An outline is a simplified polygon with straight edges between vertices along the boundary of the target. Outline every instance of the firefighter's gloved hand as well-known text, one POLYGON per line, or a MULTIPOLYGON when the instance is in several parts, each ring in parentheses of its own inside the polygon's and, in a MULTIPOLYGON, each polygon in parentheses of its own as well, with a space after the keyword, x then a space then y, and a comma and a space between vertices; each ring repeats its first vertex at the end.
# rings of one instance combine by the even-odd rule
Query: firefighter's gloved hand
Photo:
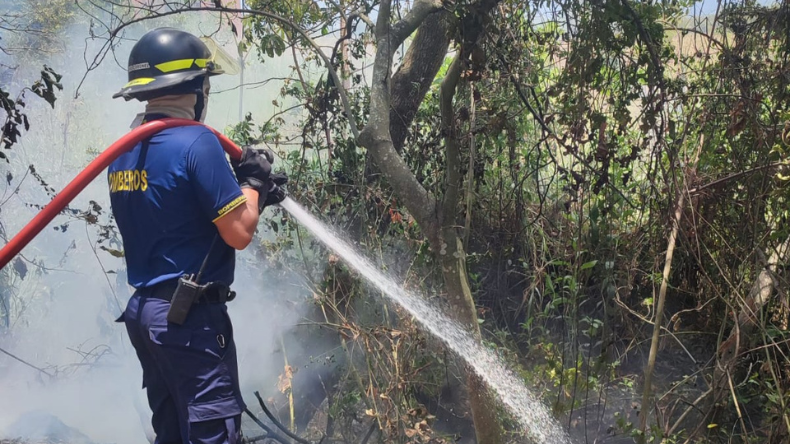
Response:
POLYGON ((287 184, 289 180, 287 175, 286 174, 281 172, 282 173, 274 173, 270 174, 270 180, 272 180, 277 186, 281 186, 287 184))
POLYGON ((269 184, 269 189, 265 199, 263 199, 263 203, 261 204, 260 208, 261 212, 265 207, 278 204, 284 200, 286 196, 285 192, 282 186, 288 182, 288 176, 284 173, 275 173, 270 175, 269 184))
POLYGON ((243 188, 251 188, 257 191, 261 198, 265 198, 269 188, 271 169, 271 162, 268 158, 273 159, 273 155, 267 150, 258 150, 249 146, 243 146, 240 160, 231 159, 231 164, 239 184, 243 188))

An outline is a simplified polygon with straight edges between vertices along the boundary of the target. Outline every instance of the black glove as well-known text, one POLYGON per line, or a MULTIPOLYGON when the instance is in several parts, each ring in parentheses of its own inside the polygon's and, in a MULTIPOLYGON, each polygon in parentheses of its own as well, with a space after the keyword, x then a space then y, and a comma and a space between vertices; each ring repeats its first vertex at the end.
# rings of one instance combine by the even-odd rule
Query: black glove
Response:
POLYGON ((285 192, 282 186, 288 182, 288 176, 284 173, 275 173, 271 174, 268 182, 269 186, 268 192, 265 196, 261 195, 259 197, 259 202, 263 202, 259 206, 261 211, 268 206, 278 204, 284 200, 286 196, 285 192))
POLYGON ((267 150, 258 150, 250 146, 243 146, 240 160, 231 159, 231 164, 239 184, 243 188, 251 188, 255 190, 264 198, 269 189, 269 185, 271 169, 271 165, 273 161, 273 155, 267 150))

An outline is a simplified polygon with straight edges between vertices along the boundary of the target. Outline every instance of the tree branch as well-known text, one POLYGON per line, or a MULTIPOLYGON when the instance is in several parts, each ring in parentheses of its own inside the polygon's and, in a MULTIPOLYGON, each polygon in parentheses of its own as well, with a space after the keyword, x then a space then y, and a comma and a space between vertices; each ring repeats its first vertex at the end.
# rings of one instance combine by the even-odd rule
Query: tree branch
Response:
POLYGON ((788 166, 787 161, 780 161, 737 172, 690 189, 689 194, 693 196, 708 188, 718 186, 730 181, 735 180, 748 175, 756 173, 763 170, 777 168, 783 166, 788 166))
POLYGON ((441 0, 417 0, 414 4, 412 8, 404 18, 392 26, 390 43, 394 47, 400 46, 406 38, 416 30, 429 14, 440 9, 443 6, 441 0))
POLYGON ((710 41, 715 44, 723 51, 727 49, 726 45, 724 45, 721 41, 717 40, 714 36, 700 30, 692 28, 676 26, 671 23, 662 23, 662 26, 666 29, 680 32, 685 33, 691 33, 699 35, 705 37, 710 41))
POLYGON ((54 377, 54 375, 41 368, 38 367, 20 358, 9 352, 4 349, 0 348, 0 352, 23 364, 36 370, 50 377, 54 377))
POLYGON ((463 53, 458 51, 442 82, 440 90, 440 103, 442 126, 442 131, 445 140, 446 158, 446 185, 442 209, 442 228, 455 223, 455 214, 457 207, 460 193, 461 179, 460 169, 461 163, 461 156, 455 122, 455 116, 453 106, 453 100, 460 77, 463 53))
POLYGON ((452 13, 444 9, 435 13, 429 14, 419 27, 398 69, 392 77, 391 84, 390 131, 395 148, 400 154, 408 134, 410 126, 421 104, 429 90, 446 57, 452 35, 455 28, 455 19, 452 13))

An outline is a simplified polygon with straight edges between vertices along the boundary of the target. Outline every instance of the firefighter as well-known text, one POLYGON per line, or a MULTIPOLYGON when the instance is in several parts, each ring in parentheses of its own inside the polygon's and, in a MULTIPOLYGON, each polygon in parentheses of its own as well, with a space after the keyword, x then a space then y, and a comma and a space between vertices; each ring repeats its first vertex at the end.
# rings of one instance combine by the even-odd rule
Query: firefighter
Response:
MULTIPOLYGON (((234 278, 235 250, 243 250, 251 241, 263 208, 280 202, 286 197, 281 187, 288 178, 271 172, 272 155, 244 146, 242 158, 229 164, 217 138, 206 126, 175 127, 157 133, 114 161, 107 171, 112 210, 123 240, 129 284, 136 288, 118 322, 124 322, 143 371, 143 386, 147 392, 157 444, 195 443, 234 444, 241 442, 240 421, 245 405, 239 389, 237 359, 231 322, 225 305, 236 296, 230 288, 234 278)), ((132 125, 168 117, 185 118, 203 122, 209 101, 210 77, 227 72, 230 58, 215 49, 215 53, 198 37, 172 28, 160 28, 148 32, 132 47, 128 64, 128 83, 114 96, 146 102, 145 110, 132 125)))

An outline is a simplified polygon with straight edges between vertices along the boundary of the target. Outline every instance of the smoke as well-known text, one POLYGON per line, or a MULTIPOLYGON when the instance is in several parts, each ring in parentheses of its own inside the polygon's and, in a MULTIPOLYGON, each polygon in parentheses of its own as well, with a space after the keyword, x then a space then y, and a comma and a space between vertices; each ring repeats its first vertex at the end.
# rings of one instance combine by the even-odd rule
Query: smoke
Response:
MULTIPOLYGON (((69 430, 94 442, 139 443, 149 434, 150 413, 141 384, 142 373, 122 324, 115 323, 131 292, 125 281, 124 262, 107 251, 122 249, 111 225, 109 198, 104 174, 99 176, 69 207, 79 211, 58 216, 0 275, 0 285, 8 306, 10 326, 0 319, 0 347, 30 364, 26 365, 0 352, 0 437, 33 436, 31 430, 46 434, 48 429, 69 430), (88 219, 78 213, 93 207, 88 219)), ((31 84, 44 63, 63 75, 64 92, 60 92, 54 110, 41 100, 29 97, 26 109, 32 125, 19 144, 8 152, 9 163, 0 165, 0 230, 8 238, 19 231, 51 197, 50 189, 61 190, 95 155, 127 131, 135 115, 143 109, 143 104, 110 99, 127 79, 123 66, 134 40, 148 28, 174 23, 156 22, 129 28, 124 42, 95 70, 90 72, 75 99, 76 88, 85 73, 83 53, 90 61, 102 42, 87 40, 89 24, 83 17, 63 34, 63 51, 26 60, 14 74, 14 84, 31 84), (28 168, 33 165, 40 180, 28 168)), ((303 316, 304 304, 297 303, 306 293, 296 273, 279 270, 275 275, 250 252, 240 252, 235 288, 239 296, 229 306, 237 344, 243 394, 250 404, 252 390, 273 393, 284 363, 281 337, 303 316)), ((211 96, 207 123, 220 129, 238 121, 238 78, 212 78, 212 91, 229 91, 211 96)), ((260 88, 245 88, 245 111, 261 117, 271 115, 279 84, 273 82, 260 88)), ((287 60, 266 60, 265 68, 251 56, 247 63, 245 82, 256 83, 270 77, 285 77, 289 71, 287 60)), ((217 21, 206 16, 179 19, 177 26, 200 34, 203 27, 216 29, 217 21)), ((290 359, 303 353, 299 345, 285 340, 290 359)), ((274 236, 262 228, 259 236, 274 236)), ((228 30, 225 40, 233 41, 228 30)))

